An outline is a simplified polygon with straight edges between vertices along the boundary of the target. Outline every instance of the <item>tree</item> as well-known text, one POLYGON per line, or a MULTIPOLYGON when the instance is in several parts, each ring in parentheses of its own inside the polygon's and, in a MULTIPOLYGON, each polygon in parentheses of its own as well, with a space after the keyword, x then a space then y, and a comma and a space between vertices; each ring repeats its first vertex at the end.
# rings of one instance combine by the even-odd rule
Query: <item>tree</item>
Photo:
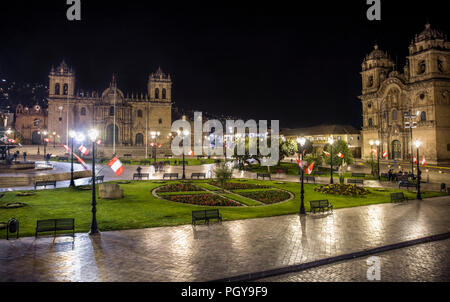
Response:
POLYGON ((317 167, 318 166, 322 165, 323 161, 323 154, 320 152, 319 152, 318 148, 313 148, 312 152, 304 157, 304 160, 311 164, 313 161, 317 167))
POLYGON ((231 179, 232 177, 232 172, 233 174, 232 168, 229 167, 226 162, 222 162, 224 163, 220 163, 214 170, 214 172, 218 181, 222 187, 224 187, 227 181, 231 179))
POLYGON ((280 140, 279 147, 279 157, 278 166, 280 165, 280 161, 289 156, 290 156, 294 155, 297 150, 297 142, 293 139, 287 139, 285 140, 280 140))
MULTIPOLYGON (((333 159, 333 166, 341 166, 344 162, 347 164, 353 164, 354 160, 353 156, 349 150, 347 142, 343 140, 337 140, 333 145, 332 152, 331 156, 333 156, 332 161, 333 159), (342 159, 336 155, 341 152, 344 156, 342 159)), ((330 156, 325 156, 325 161, 327 165, 330 165, 330 156)), ((325 147, 325 151, 330 152, 331 154, 330 149, 331 149, 329 144, 328 143, 325 147)))

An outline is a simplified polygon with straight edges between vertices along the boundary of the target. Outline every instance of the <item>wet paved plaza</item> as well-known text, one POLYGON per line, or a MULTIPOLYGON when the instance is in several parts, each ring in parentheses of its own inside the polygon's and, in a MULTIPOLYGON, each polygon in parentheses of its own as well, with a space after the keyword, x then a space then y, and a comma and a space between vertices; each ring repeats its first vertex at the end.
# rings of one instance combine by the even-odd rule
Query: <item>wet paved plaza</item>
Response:
MULTIPOLYGON (((74 241, 69 237, 59 237, 54 241, 50 237, 34 238, 30 237, 17 240, 0 240, 0 281, 206 281, 307 262, 442 233, 450 232, 450 196, 446 196, 401 204, 384 204, 335 210, 332 214, 299 216, 295 215, 233 221, 193 227, 189 225, 173 227, 163 227, 147 229, 105 232, 98 236, 90 236, 86 234, 77 234, 74 241)), ((420 257, 433 258, 435 254, 424 252, 420 257)))
MULTIPOLYGON (((450 259, 448 258, 450 254, 450 239, 426 243, 386 252, 374 255, 380 258, 380 282, 450 282, 450 259)), ((356 259, 318 267, 299 272, 257 280, 264 282, 367 282, 367 271, 369 267, 367 263, 368 256, 356 259)))

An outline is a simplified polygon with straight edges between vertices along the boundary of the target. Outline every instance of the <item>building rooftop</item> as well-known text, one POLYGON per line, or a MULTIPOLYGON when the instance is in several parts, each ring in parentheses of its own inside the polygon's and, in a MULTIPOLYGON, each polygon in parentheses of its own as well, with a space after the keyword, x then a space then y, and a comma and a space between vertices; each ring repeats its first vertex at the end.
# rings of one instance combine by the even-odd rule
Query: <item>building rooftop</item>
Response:
POLYGON ((323 135, 327 135, 334 134, 332 135, 343 134, 360 134, 360 130, 359 130, 352 126, 348 125, 320 125, 316 126, 303 128, 287 129, 289 128, 281 129, 281 134, 285 136, 304 136, 323 135))

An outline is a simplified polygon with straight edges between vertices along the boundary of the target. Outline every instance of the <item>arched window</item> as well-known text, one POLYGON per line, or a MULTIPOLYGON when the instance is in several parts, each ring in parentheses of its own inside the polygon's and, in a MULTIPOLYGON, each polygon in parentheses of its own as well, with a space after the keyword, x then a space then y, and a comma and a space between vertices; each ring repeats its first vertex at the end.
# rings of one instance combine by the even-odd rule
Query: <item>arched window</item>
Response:
POLYGON ((166 89, 163 88, 162 91, 162 99, 166 99, 166 89))
POLYGON ((397 110, 394 109, 392 112, 392 118, 395 122, 397 119, 397 110))
POLYGON ((112 105, 109 110, 109 114, 110 116, 114 116, 115 112, 114 113, 114 108, 112 105))
POLYGON ((63 87, 63 95, 68 95, 68 84, 64 84, 63 87))
POLYGON ((420 120, 422 121, 426 121, 426 112, 424 111, 422 111, 420 115, 420 120))
POLYGON ((137 112, 137 116, 140 117, 142 117, 142 111, 140 108, 137 112))
POLYGON ((159 99, 159 90, 157 87, 155 90, 155 99, 159 99))
POLYGON ((373 82, 373 76, 370 76, 369 79, 368 83, 368 87, 372 87, 374 83, 373 82))
POLYGON ((59 95, 60 93, 60 85, 61 84, 57 83, 55 85, 55 95, 59 95))
POLYGON ((419 62, 418 70, 418 74, 422 74, 425 73, 426 69, 426 64, 424 60, 423 60, 419 62))
POLYGON ((369 118, 368 121, 368 126, 371 127, 373 126, 373 122, 372 118, 369 118))
POLYGON ((161 124, 162 124, 162 120, 163 119, 159 118, 158 123, 161 124))
POLYGON ((143 145, 143 134, 139 133, 137 135, 136 133, 135 141, 135 145, 139 146, 142 145, 143 145))
POLYGON ((87 108, 83 107, 81 109, 81 115, 84 116, 86 115, 86 109, 87 108))

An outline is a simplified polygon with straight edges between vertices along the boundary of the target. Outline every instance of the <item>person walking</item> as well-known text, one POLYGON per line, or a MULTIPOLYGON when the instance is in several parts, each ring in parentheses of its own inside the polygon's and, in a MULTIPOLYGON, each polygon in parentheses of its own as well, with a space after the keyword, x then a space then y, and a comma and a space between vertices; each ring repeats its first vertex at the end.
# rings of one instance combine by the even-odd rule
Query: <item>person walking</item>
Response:
POLYGON ((24 150, 23 155, 24 162, 26 162, 26 160, 27 154, 24 150))
POLYGON ((137 169, 136 169, 139 176, 141 175, 141 170, 143 169, 139 166, 138 165, 137 169))

